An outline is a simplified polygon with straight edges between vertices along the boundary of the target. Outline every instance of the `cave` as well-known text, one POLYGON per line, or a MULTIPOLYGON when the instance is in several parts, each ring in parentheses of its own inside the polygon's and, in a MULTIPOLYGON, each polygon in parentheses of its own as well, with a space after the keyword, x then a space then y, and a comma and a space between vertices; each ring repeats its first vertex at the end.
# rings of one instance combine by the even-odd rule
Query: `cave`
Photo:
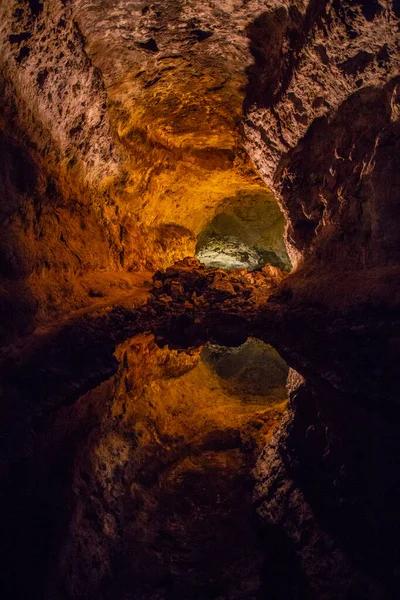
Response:
POLYGON ((202 263, 209 267, 217 267, 229 270, 245 268, 249 271, 261 270, 267 264, 278 267, 282 270, 291 271, 291 265, 284 239, 285 219, 275 198, 266 188, 254 191, 240 191, 232 198, 226 198, 216 208, 214 216, 199 234, 197 240, 195 255, 202 263))
POLYGON ((7 0, 0 4, 0 408, 1 598, 18 600, 396 600, 400 590, 400 424, 398 370, 400 344, 399 281, 399 158, 400 100, 399 3, 395 0, 7 0))

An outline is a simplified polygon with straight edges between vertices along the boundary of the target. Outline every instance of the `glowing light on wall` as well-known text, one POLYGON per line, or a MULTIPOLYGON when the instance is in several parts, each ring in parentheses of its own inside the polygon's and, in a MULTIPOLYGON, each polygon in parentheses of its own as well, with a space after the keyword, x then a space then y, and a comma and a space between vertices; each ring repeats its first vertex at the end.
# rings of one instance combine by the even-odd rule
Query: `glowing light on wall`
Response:
POLYGON ((235 269, 246 268, 250 271, 258 268, 260 264, 260 257, 258 251, 234 237, 222 236, 213 236, 208 239, 207 244, 200 249, 196 255, 199 260, 207 266, 228 269, 235 269))

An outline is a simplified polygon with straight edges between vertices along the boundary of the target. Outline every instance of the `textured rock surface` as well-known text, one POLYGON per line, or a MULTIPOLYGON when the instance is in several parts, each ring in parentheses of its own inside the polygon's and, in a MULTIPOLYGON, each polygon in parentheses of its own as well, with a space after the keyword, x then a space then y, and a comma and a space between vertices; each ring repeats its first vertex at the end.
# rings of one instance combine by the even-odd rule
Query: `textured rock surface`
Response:
MULTIPOLYGON (((109 120, 105 113, 106 97, 101 78, 84 51, 84 42, 78 28, 71 18, 70 9, 59 2, 43 3, 37 2, 6 2, 1 5, 2 105, 1 119, 2 139, 2 273, 3 279, 2 314, 11 313, 14 329, 23 328, 30 324, 36 311, 65 310, 65 305, 90 303, 88 283, 80 283, 81 277, 91 271, 115 270, 119 261, 116 231, 112 230, 110 218, 108 183, 118 173, 121 159, 113 141, 109 120)), ((122 281, 122 286, 129 287, 129 281, 122 281)))
POLYGON ((267 264, 261 271, 250 272, 245 269, 240 269, 230 272, 223 269, 207 268, 198 259, 188 257, 163 271, 158 271, 153 276, 153 285, 148 304, 148 310, 154 310, 159 318, 184 314, 188 316, 192 314, 193 319, 202 318, 206 315, 211 313, 213 308, 220 313, 235 313, 244 317, 248 313, 254 315, 258 307, 264 304, 270 295, 275 291, 288 274, 275 267, 267 264))
MULTIPOLYGON (((283 285, 275 300, 277 311, 288 319, 277 338, 280 350, 291 354, 295 368, 307 378, 293 386, 290 417, 259 460, 256 499, 263 524, 284 532, 284 543, 298 558, 307 583, 301 598, 395 598, 398 588, 397 524, 391 499, 398 498, 399 482, 391 467, 393 456, 400 456, 395 433, 398 421, 394 374, 398 319, 399 247, 398 236, 398 146, 399 134, 398 83, 399 62, 397 2, 328 2, 284 3, 265 12, 248 31, 255 63, 250 69, 244 128, 249 152, 263 178, 278 196, 287 217, 287 239, 292 260, 299 268, 283 285), (292 326, 299 334, 284 341, 286 327, 292 326), (316 562, 317 547, 321 549, 321 560, 316 562), (327 326, 330 335, 321 334, 327 326), (308 324, 300 327, 300 318, 308 324)), ((283 584, 276 590, 277 596, 296 593, 283 584)))
POLYGON ((331 267, 355 269, 399 262, 395 217, 399 183, 395 176, 398 147, 398 78, 399 69, 398 24, 398 5, 394 2, 340 2, 320 1, 300 3, 284 2, 255 20, 248 32, 255 63, 250 69, 246 110, 245 129, 249 153, 266 182, 279 196, 288 219, 288 238, 293 258, 305 260, 312 258, 331 267))
POLYGON ((199 234, 196 249, 196 256, 208 266, 227 268, 247 268, 251 270, 263 267, 267 262, 282 269, 290 271, 291 267, 284 241, 284 235, 285 221, 273 195, 265 190, 251 193, 239 193, 234 197, 226 200, 217 208, 215 216, 199 234))
POLYGON ((250 472, 257 455, 275 428, 286 408, 285 391, 281 381, 268 395, 236 393, 233 385, 228 391, 222 379, 199 358, 200 350, 181 351, 158 348, 152 335, 139 335, 117 347, 118 370, 115 375, 79 399, 73 406, 61 408, 50 418, 38 420, 31 450, 12 472, 20 477, 9 478, 7 492, 2 487, 2 510, 9 514, 3 529, 11 542, 1 564, 11 566, 3 576, 9 584, 8 597, 57 598, 166 598, 203 598, 222 593, 233 599, 252 598, 259 588, 263 556, 257 544, 257 532, 252 521, 251 487, 250 472), (15 570, 21 563, 26 565, 25 577, 17 579, 15 570))
MULTIPOLYGON (((127 544, 119 579, 110 594, 121 595, 133 563, 160 584, 154 600, 191 596, 204 580, 196 570, 183 590, 167 555, 157 554, 159 541, 174 538, 185 549, 183 514, 205 499, 196 486, 205 486, 210 498, 210 524, 224 520, 217 494, 231 490, 226 471, 243 492, 246 502, 233 493, 239 534, 219 563, 228 580, 230 598, 254 598, 254 580, 261 600, 388 600, 399 596, 399 416, 397 378, 399 348, 398 191, 398 2, 364 0, 143 2, 10 0, 1 4, 1 291, 2 331, 10 335, 32 328, 36 322, 84 305, 93 309, 39 331, 2 354, 2 511, 6 536, 1 564, 14 597, 61 598, 99 597, 97 591, 115 572, 114 553, 127 544), (256 419, 248 431, 235 399, 214 415, 211 404, 226 395, 204 371, 190 370, 188 387, 158 381, 158 372, 175 376, 194 364, 196 351, 181 363, 160 347, 151 360, 148 342, 125 341, 134 334, 151 328, 159 344, 188 347, 206 341, 239 344, 252 334, 275 346, 299 376, 292 374, 289 416, 257 461, 255 502, 259 518, 260 546, 248 545, 258 573, 252 580, 249 563, 238 565, 237 548, 249 542, 247 471, 272 422, 256 419), (287 241, 296 272, 284 278, 278 270, 261 273, 206 271, 196 261, 165 267, 194 252, 196 236, 224 210, 224 201, 265 194, 265 184, 275 191, 287 219, 287 241), (166 272, 156 274, 150 302, 137 311, 147 288, 131 291, 139 281, 132 272, 160 268, 166 272), (212 436, 195 410, 197 390, 204 392, 212 436), (174 502, 183 478, 185 494, 196 492, 182 508, 174 502), (243 133, 247 149, 263 180, 256 174, 243 150, 243 133), (216 396, 201 384, 206 380, 220 390, 216 396), (143 398, 136 395, 144 382, 148 388, 143 398), (182 452, 193 444, 195 457, 182 452), (165 502, 167 521, 158 507, 165 502), (234 588, 235 575, 245 587, 234 588), (240 127, 243 99, 245 119, 240 127)), ((194 558, 209 573, 204 597, 224 597, 208 558, 195 543, 194 558)), ((207 510, 187 533, 203 540, 207 510)), ((139 591, 146 600, 152 593, 147 586, 139 591)))
POLYGON ((266 189, 244 152, 238 127, 246 80, 245 70, 251 59, 245 28, 264 3, 255 1, 248 6, 241 3, 187 2, 89 2, 53 0, 48 2, 15 0, 1 4, 1 95, 2 245, 2 314, 13 314, 5 333, 19 333, 48 318, 92 303, 92 285, 104 296, 111 297, 132 287, 129 272, 164 267, 194 252, 197 236, 225 200, 243 192, 262 192, 266 189))

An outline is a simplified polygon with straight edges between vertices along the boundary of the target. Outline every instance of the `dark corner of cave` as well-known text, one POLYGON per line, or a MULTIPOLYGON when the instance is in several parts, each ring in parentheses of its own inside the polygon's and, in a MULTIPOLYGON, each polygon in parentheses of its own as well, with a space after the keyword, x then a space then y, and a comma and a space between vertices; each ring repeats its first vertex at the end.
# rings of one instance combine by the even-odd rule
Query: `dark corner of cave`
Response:
POLYGON ((398 600, 400 591, 400 407, 398 378, 400 354, 399 183, 400 91, 399 2, 395 0, 6 0, 0 3, 0 369, 0 597, 5 600, 398 600))

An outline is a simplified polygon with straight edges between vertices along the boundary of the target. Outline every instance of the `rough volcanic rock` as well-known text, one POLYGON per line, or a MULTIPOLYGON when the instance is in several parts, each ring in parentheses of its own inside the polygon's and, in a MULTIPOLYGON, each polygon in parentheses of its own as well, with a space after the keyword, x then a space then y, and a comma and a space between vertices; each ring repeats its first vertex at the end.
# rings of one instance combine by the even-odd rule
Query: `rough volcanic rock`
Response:
POLYGON ((225 199, 216 209, 216 213, 214 217, 199 234, 196 249, 196 256, 208 266, 226 268, 246 268, 254 270, 270 263, 284 270, 290 270, 291 268, 284 241, 284 235, 285 221, 273 195, 265 190, 237 193, 234 197, 225 199))
MULTIPOLYGON (((274 345, 304 380, 293 382, 290 415, 258 461, 255 499, 263 535, 254 562, 264 556, 261 596, 280 600, 395 599, 399 588, 399 415, 397 381, 399 347, 398 192, 398 2, 338 0, 219 2, 32 1, 12 0, 1 4, 1 213, 2 327, 6 333, 26 331, 40 319, 90 304, 132 285, 132 270, 164 268, 155 277, 151 300, 141 311, 104 305, 101 312, 61 324, 55 335, 39 332, 20 347, 8 349, 2 367, 3 416, 2 497, 6 536, 15 542, 3 548, 8 581, 24 593, 51 597, 90 597, 113 571, 112 552, 122 549, 124 514, 128 514, 127 546, 138 556, 143 535, 152 545, 172 533, 158 518, 157 503, 166 500, 170 522, 182 533, 181 506, 173 506, 181 479, 199 472, 199 453, 189 459, 179 452, 190 443, 211 462, 199 479, 204 485, 210 472, 216 480, 208 489, 215 501, 212 523, 219 521, 218 493, 229 485, 223 469, 241 474, 243 434, 253 451, 266 439, 253 432, 264 422, 256 418, 246 435, 235 420, 232 405, 206 437, 187 438, 201 424, 183 401, 181 422, 176 406, 163 405, 165 387, 144 376, 148 396, 136 398, 142 360, 127 341, 117 361, 114 348, 135 332, 152 329, 160 343, 193 347, 208 336, 213 342, 238 344, 255 334, 274 345), (203 269, 194 259, 165 268, 194 249, 196 237, 221 210, 224 200, 265 192, 265 183, 275 191, 287 219, 287 241, 297 271, 285 279, 277 269, 253 273, 203 269), (249 153, 263 180, 256 175, 242 148, 242 132, 249 153), (31 564, 31 578, 21 578, 20 565, 31 564), (242 100, 246 100, 243 132, 239 128, 242 100), (132 377, 128 374, 131 349, 134 356, 132 377), (112 375, 113 381, 91 390, 112 375)), ((174 596, 176 580, 166 578, 165 559, 152 550, 135 567, 157 563, 154 572, 166 598, 174 596)), ((186 367, 170 363, 160 348, 156 365, 173 376, 186 367)), ((212 571, 206 593, 221 596, 212 571)), ((144 347, 143 363, 154 369, 144 347)), ((234 585, 232 566, 223 565, 234 585)), ((196 378, 190 394, 202 389, 196 378)), ((124 569, 130 575, 129 551, 124 569)), ((249 533, 242 520, 238 532, 249 533)), ((250 581, 238 570, 241 583, 250 581)), ((191 591, 201 578, 191 579, 191 591)))
POLYGON ((398 7, 393 2, 359 2, 355 1, 341 2, 328 1, 298 3, 284 2, 278 7, 273 6, 254 21, 248 32, 255 63, 249 70, 245 122, 246 146, 261 175, 279 197, 288 220, 287 238, 294 262, 307 261, 311 256, 324 265, 353 269, 394 263, 399 260, 396 219, 398 191, 395 160, 398 155, 398 75, 400 63, 398 41, 398 7))
POLYGON ((259 271, 248 272, 246 268, 231 271, 215 268, 207 268, 198 259, 188 257, 163 271, 158 271, 153 277, 153 286, 148 304, 161 314, 169 312, 174 314, 187 313, 192 310, 200 317, 208 312, 213 306, 222 312, 231 310, 245 314, 250 311, 254 312, 257 305, 262 305, 288 274, 269 264, 259 271))
POLYGON ((206 1, 195 5, 191 2, 81 2, 12 0, 1 5, 1 119, 2 267, 1 314, 12 314, 12 323, 4 320, 4 334, 15 335, 57 315, 93 303, 87 278, 94 277, 104 296, 112 296, 118 289, 129 290, 130 282, 128 272, 164 267, 194 252, 197 235, 213 217, 218 204, 240 192, 265 193, 265 187, 244 152, 238 127, 246 79, 245 69, 251 60, 245 29, 263 3, 254 0, 251 7, 235 2, 226 6, 206 1))
MULTIPOLYGON (((299 591, 282 581, 273 592, 277 598, 395 598, 398 588, 397 521, 391 499, 399 497, 400 483, 391 466, 400 455, 395 433, 398 425, 395 372, 399 316, 397 291, 399 280, 398 159, 399 121, 398 98, 399 49, 398 44, 398 3, 353 1, 285 2, 271 6, 247 29, 255 64, 249 69, 244 126, 247 149, 265 182, 275 191, 287 218, 288 250, 298 270, 286 279, 278 293, 268 301, 282 318, 271 331, 279 349, 293 367, 305 377, 305 382, 294 385, 289 419, 259 460, 256 501, 267 532, 279 531, 282 552, 291 554, 302 579, 299 591)), ((265 328, 272 327, 266 306, 265 328)))
MULTIPOLYGON (((81 279, 89 273, 117 270, 119 262, 118 234, 111 225, 114 207, 108 191, 110 183, 121 168, 121 156, 114 143, 109 120, 106 114, 106 97, 101 77, 86 55, 82 36, 71 16, 70 7, 61 2, 6 2, 1 5, 1 162, 2 314, 4 325, 18 331, 31 326, 36 312, 42 317, 90 302, 88 286, 81 279), (7 313, 11 313, 11 323, 4 318, 7 313)), ((127 288, 130 283, 121 281, 121 287, 127 288)), ((106 290, 110 283, 105 281, 102 286, 106 290)))
POLYGON ((217 590, 233 599, 251 598, 258 590, 263 557, 257 543, 257 530, 253 527, 250 472, 256 457, 286 410, 284 386, 274 394, 253 396, 247 400, 227 390, 217 374, 199 359, 200 349, 181 351, 158 347, 151 335, 145 334, 130 339, 117 348, 118 371, 109 379, 83 396, 71 406, 61 407, 35 431, 31 452, 16 463, 1 496, 2 514, 7 510, 7 521, 2 528, 10 542, 1 564, 10 567, 0 584, 8 583, 7 592, 19 597, 28 594, 32 598, 112 598, 132 597, 149 600, 156 596, 167 600, 173 591, 175 598, 203 598, 217 590), (16 570, 20 564, 25 566, 25 578, 16 578, 16 570))
MULTIPOLYGON (((267 191, 243 150, 242 137, 239 126, 245 94, 246 68, 252 61, 245 28, 265 9, 261 0, 221 2, 203 0, 157 1, 150 4, 143 1, 87 1, 73 0, 74 16, 87 42, 85 51, 102 74, 108 97, 108 113, 114 129, 128 156, 128 171, 122 196, 123 202, 120 213, 124 227, 135 229, 139 221, 145 227, 176 223, 198 235, 217 214, 235 197, 239 203, 246 195, 268 199, 267 191)), ((148 251, 149 261, 158 267, 167 267, 160 251, 159 256, 148 251)), ((171 263, 185 255, 176 251, 171 263)), ((186 255, 192 253, 186 245, 186 255)))

